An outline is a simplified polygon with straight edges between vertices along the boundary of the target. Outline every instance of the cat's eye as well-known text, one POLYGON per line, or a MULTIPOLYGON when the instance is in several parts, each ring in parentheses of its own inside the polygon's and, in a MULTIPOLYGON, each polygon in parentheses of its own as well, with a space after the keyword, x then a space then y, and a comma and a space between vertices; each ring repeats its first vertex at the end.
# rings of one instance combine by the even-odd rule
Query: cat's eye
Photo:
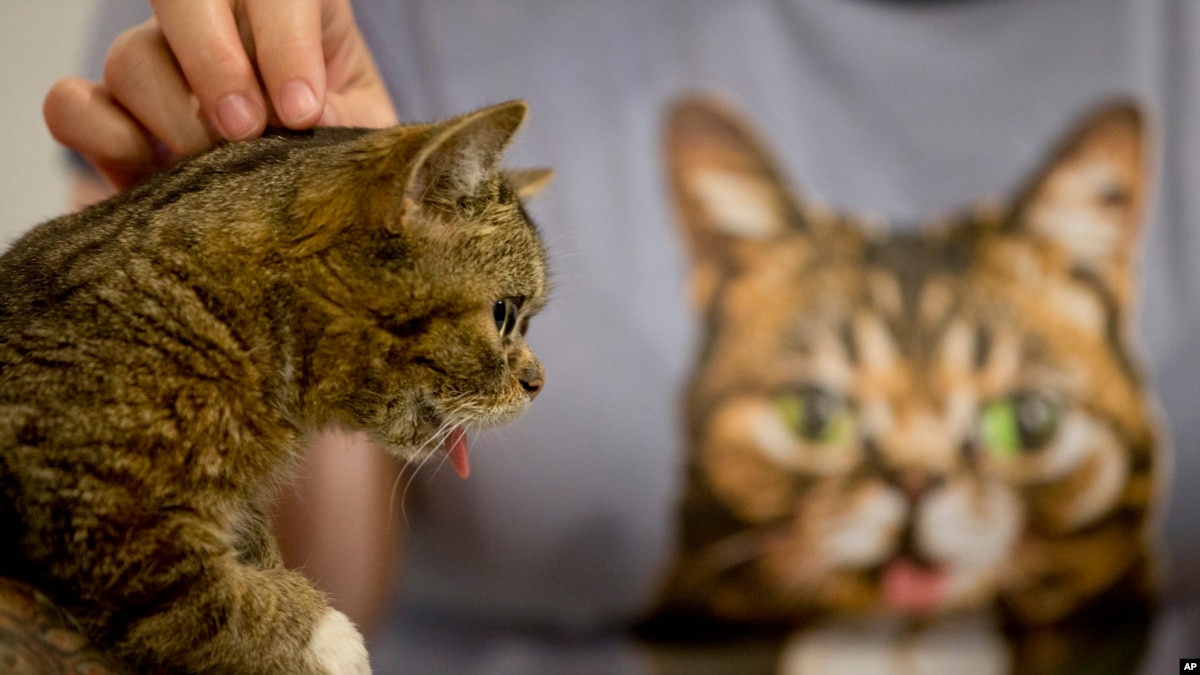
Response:
POLYGON ((994 455, 1005 459, 1014 457, 1020 453, 1039 449, 1046 445, 1057 433, 1060 416, 1059 406, 1053 401, 1042 395, 1030 392, 1020 392, 1011 396, 990 402, 984 408, 980 417, 980 439, 984 447, 994 455))
POLYGON ((776 401, 776 406, 782 418, 794 434, 809 442, 828 445, 845 443, 852 438, 855 430, 854 413, 844 398, 820 388, 807 388, 780 396, 776 401))
POLYGON ((493 315, 497 329, 501 337, 504 338, 511 335, 517 323, 518 317, 518 305, 513 299, 507 298, 496 302, 493 306, 493 315))

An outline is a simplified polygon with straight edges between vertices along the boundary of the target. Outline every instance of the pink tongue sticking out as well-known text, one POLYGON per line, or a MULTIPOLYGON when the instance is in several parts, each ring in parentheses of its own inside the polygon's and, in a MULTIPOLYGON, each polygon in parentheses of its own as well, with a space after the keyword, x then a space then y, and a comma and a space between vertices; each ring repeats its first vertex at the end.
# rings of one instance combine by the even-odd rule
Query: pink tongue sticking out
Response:
POLYGON ((446 438, 443 442, 443 447, 456 471, 461 478, 466 479, 469 474, 469 457, 465 434, 461 429, 456 428, 451 430, 446 438))
POLYGON ((942 570, 919 565, 906 558, 899 558, 888 564, 884 571, 882 582, 882 592, 885 605, 891 610, 906 613, 927 613, 936 608, 943 598, 945 591, 946 575, 942 570))

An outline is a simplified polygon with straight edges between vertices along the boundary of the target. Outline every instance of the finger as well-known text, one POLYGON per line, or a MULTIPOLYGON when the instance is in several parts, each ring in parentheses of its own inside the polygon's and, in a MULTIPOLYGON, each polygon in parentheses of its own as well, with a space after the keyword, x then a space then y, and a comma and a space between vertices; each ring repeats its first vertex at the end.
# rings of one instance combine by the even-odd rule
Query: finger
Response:
POLYGON ((364 45, 354 59, 363 65, 353 70, 331 67, 329 73, 329 85, 326 108, 321 124, 372 127, 383 127, 395 125, 399 120, 390 95, 364 45))
POLYGON ((269 93, 276 114, 283 124, 292 128, 307 128, 318 122, 325 104, 325 63, 322 46, 322 21, 320 0, 253 0, 245 5, 253 36, 258 70, 269 93))
POLYGON ((152 5, 163 34, 191 89, 196 94, 205 113, 225 139, 237 140, 260 135, 266 125, 266 105, 252 64, 242 40, 228 0, 152 0, 152 5))
POLYGON ((120 35, 110 49, 104 68, 104 86, 111 97, 175 155, 186 156, 210 147, 214 141, 196 100, 181 73, 156 23, 151 20, 120 35))
POLYGON ((381 86, 377 87, 366 86, 343 92, 329 92, 325 112, 318 124, 325 126, 334 126, 338 125, 377 128, 392 126, 398 123, 398 118, 386 89, 381 86))
POLYGON ((112 101, 102 86, 79 78, 65 78, 55 83, 48 92, 43 103, 43 115, 49 131, 56 141, 85 156, 128 165, 149 164, 154 161, 153 145, 142 128, 122 109, 112 101))
POLYGON ((115 195, 114 186, 95 173, 87 172, 81 170, 73 173, 69 182, 69 203, 72 211, 77 211, 115 195))
POLYGON ((354 18, 352 9, 346 0, 325 0, 324 50, 327 66, 327 95, 326 110, 319 124, 376 127, 395 125, 398 120, 391 98, 354 18))
POLYGON ((79 78, 68 78, 55 82, 43 102, 43 115, 52 136, 60 143, 85 157, 119 189, 125 189, 143 180, 160 168, 154 144, 145 131, 126 111, 112 101, 102 86, 79 78))

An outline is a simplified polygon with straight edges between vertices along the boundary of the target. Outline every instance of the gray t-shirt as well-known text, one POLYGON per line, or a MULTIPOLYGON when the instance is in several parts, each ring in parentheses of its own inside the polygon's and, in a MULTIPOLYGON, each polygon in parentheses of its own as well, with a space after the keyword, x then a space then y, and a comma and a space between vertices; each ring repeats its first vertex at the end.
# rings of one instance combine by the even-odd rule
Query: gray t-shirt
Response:
MULTIPOLYGON (((444 469, 413 482, 422 497, 408 509, 409 537, 403 592, 394 622, 372 644, 380 672, 536 672, 639 672, 639 661, 604 630, 629 622, 649 602, 675 546, 683 451, 681 390, 693 359, 696 330, 686 299, 684 260, 667 194, 661 135, 664 111, 674 97, 697 88, 718 91, 751 113, 796 181, 831 204, 904 222, 1013 190, 1080 113, 1101 100, 1128 94, 1147 104, 1164 139, 1151 226, 1143 242, 1140 328, 1156 385, 1171 427, 1175 456, 1165 540, 1177 570, 1175 588, 1196 588, 1200 551, 1199 496, 1191 487, 1200 477, 1200 270, 1200 76, 1200 6, 1181 0, 1011 0, 955 2, 871 2, 864 0, 611 0, 604 2, 422 0, 355 2, 357 15, 404 120, 429 120, 516 97, 530 101, 532 115, 507 158, 510 166, 552 166, 556 180, 528 206, 550 245, 556 291, 550 305, 532 324, 529 340, 547 369, 546 390, 526 417, 507 428, 474 435, 470 481, 444 469), (539 629, 548 642, 513 636, 523 627, 539 629), (486 638, 487 626, 501 626, 506 638, 486 638)), ((127 18, 104 10, 94 52, 98 56, 127 18)))

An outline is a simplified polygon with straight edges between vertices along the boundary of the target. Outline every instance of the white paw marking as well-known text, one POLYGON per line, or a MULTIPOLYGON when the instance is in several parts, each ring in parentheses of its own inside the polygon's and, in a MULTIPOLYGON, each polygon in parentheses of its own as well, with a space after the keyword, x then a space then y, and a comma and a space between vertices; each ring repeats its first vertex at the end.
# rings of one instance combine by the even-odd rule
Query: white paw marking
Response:
POLYGON ((329 609, 317 625, 308 647, 320 667, 330 675, 372 675, 369 661, 362 635, 347 617, 337 610, 329 609))

